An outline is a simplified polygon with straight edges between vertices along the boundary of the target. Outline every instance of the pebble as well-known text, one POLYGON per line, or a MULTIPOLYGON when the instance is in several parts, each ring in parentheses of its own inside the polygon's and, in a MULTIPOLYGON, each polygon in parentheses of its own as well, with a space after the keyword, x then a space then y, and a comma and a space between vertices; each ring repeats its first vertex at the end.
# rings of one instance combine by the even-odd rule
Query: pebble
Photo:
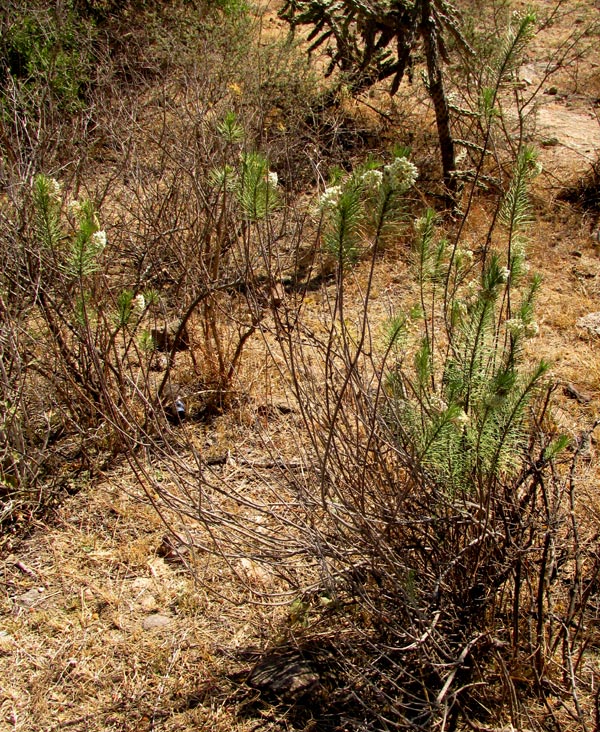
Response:
POLYGON ((600 337, 600 312, 593 312, 578 319, 576 323, 577 327, 588 331, 591 335, 600 337))
POLYGON ((46 590, 42 587, 37 588, 33 588, 21 595, 15 598, 16 603, 21 606, 27 608, 32 608, 44 599, 43 594, 46 590))
POLYGON ((144 630, 149 630, 160 629, 165 628, 171 624, 172 619, 166 616, 159 614, 154 614, 146 617, 142 622, 142 626, 144 630))

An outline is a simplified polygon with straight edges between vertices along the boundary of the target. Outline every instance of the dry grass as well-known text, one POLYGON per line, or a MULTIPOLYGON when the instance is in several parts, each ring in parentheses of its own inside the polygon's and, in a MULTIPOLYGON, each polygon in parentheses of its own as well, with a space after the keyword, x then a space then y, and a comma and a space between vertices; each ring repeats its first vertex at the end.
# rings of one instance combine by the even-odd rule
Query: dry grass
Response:
POLYGON ((235 721, 235 684, 224 683, 224 675, 249 666, 235 657, 241 648, 263 648, 267 639, 275 633, 275 622, 283 613, 244 603, 229 570, 211 557, 195 557, 197 583, 176 556, 166 560, 159 556, 166 531, 155 513, 130 484, 130 476, 120 470, 104 483, 82 491, 59 510, 52 525, 3 560, 2 643, 0 652, 1 702, 0 729, 13 730, 108 730, 193 729, 202 724, 214 729, 247 730, 254 724, 235 721), (157 614, 169 619, 167 627, 146 630, 143 623, 157 614))

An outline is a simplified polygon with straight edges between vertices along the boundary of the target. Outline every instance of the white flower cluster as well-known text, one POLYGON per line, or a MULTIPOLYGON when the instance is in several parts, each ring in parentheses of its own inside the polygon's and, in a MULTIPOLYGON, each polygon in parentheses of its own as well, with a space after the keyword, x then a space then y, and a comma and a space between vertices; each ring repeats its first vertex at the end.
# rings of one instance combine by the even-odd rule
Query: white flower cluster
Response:
POLYGON ((446 411, 448 409, 448 405, 445 400, 443 400, 440 396, 436 394, 432 394, 430 397, 430 406, 441 413, 446 411))
MULTIPOLYGON (((363 191, 367 193, 377 193, 383 185, 387 185, 387 189, 401 195, 410 189, 414 184, 418 176, 418 168, 405 157, 396 157, 393 162, 385 166, 382 170, 370 169, 351 179, 356 183, 358 181, 363 191)), ((328 186, 318 200, 318 207, 321 212, 335 209, 343 193, 343 184, 328 186)))
POLYGON ((132 309, 135 314, 140 315, 144 310, 146 306, 145 296, 140 292, 136 297, 133 298, 132 303, 132 309))
POLYGON ((381 185, 383 181, 383 172, 375 169, 371 169, 364 172, 361 176, 361 181, 365 188, 373 190, 377 190, 381 185))
POLYGON ((384 166, 383 174, 383 178, 390 188, 401 194, 406 192, 413 186, 417 179, 418 175, 418 168, 410 161, 404 157, 397 157, 391 164, 384 166))
POLYGON ((48 188, 48 194, 51 199, 56 200, 60 200, 62 192, 62 188, 60 183, 56 179, 52 178, 47 178, 48 188))
POLYGON ((505 325, 509 333, 515 337, 531 338, 536 336, 539 331, 539 325, 534 321, 526 322, 520 317, 510 319, 505 322, 505 325))
POLYGON ((106 232, 102 230, 98 230, 92 234, 91 241, 93 245, 96 250, 101 251, 105 248, 107 240, 106 236, 106 232))
POLYGON ((71 215, 76 218, 80 218, 83 212, 81 202, 78 200, 72 200, 68 205, 68 210, 71 215))
POLYGON ((462 262, 468 261, 470 264, 474 259, 474 252, 469 249, 464 249, 457 247, 455 254, 456 259, 462 262))
POLYGON ((502 267, 499 271, 499 282, 502 283, 506 283, 510 280, 511 273, 510 269, 506 267, 502 267))
POLYGON ((326 188, 319 200, 319 206, 322 211, 333 209, 337 205, 342 194, 342 186, 338 185, 326 188))
POLYGON ((276 187, 278 184, 278 176, 277 172, 273 171, 268 171, 267 177, 267 181, 268 185, 272 187, 276 187))

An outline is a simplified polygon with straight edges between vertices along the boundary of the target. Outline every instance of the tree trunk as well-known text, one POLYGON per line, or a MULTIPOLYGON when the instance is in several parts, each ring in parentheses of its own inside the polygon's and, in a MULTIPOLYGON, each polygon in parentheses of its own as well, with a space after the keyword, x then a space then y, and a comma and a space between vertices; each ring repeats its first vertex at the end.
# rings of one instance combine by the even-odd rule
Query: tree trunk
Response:
POLYGON ((436 23, 432 11, 430 0, 423 0, 421 33, 423 38, 427 63, 429 83, 429 93, 434 105, 439 143, 441 152, 444 183, 453 199, 457 189, 457 181, 454 174, 456 169, 454 140, 451 133, 449 105, 445 92, 442 69, 438 53, 437 32, 436 23))

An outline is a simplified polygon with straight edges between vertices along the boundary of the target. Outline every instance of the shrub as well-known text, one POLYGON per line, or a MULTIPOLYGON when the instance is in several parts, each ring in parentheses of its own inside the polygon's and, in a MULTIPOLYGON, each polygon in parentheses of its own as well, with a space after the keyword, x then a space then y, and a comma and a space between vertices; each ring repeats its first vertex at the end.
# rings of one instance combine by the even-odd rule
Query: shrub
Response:
MULTIPOLYGON (((412 262, 419 294, 416 306, 390 320, 379 350, 369 323, 369 288, 365 291, 360 323, 351 323, 347 311, 335 310, 326 346, 313 345, 322 358, 323 372, 308 381, 300 376, 308 356, 289 350, 294 386, 317 463, 318 489, 302 484, 317 560, 323 574, 319 592, 327 599, 326 621, 312 608, 319 645, 324 641, 323 621, 332 629, 325 635, 336 658, 336 677, 345 679, 334 696, 323 702, 323 715, 342 708, 349 725, 362 729, 454 729, 461 723, 501 723, 493 708, 498 699, 514 699, 509 710, 512 724, 520 728, 528 696, 542 700, 550 687, 577 699, 576 677, 563 673, 579 659, 584 641, 568 630, 570 622, 585 615, 581 568, 588 559, 591 574, 585 581, 594 583, 597 571, 592 546, 580 542, 573 507, 572 477, 558 469, 556 460, 569 441, 545 429, 550 390, 545 361, 529 369, 524 355, 527 340, 535 335, 534 302, 540 279, 527 276, 524 233, 529 217, 527 183, 537 170, 533 153, 523 148, 494 224, 478 253, 463 249, 461 241, 437 235, 434 212, 428 211, 416 223, 412 262), (504 240, 503 250, 493 248, 490 242, 504 240)), ((297 630, 306 659, 313 653, 309 631, 297 630)), ((340 247, 349 235, 338 219, 340 247)), ((336 303, 349 299, 338 290, 336 303)), ((349 275, 337 284, 346 288, 349 275)))
MULTIPOLYGON (((461 724, 482 725, 511 723, 521 729, 532 700, 544 705, 548 693, 562 696, 569 712, 585 723, 588 714, 578 702, 580 680, 573 670, 581 664, 586 641, 582 630, 598 569, 593 542, 583 538, 574 510, 574 476, 560 461, 568 441, 551 430, 548 415, 551 389, 544 361, 529 368, 525 356, 528 340, 535 335, 534 303, 540 280, 527 274, 524 236, 530 215, 526 187, 537 171, 534 153, 524 148, 500 207, 478 252, 463 249, 460 223, 453 239, 439 235, 434 214, 429 210, 416 222, 412 263, 418 295, 416 306, 393 317, 380 336, 370 321, 373 275, 384 226, 377 226, 360 289, 363 298, 357 313, 349 294, 357 264, 345 254, 360 242, 361 228, 348 225, 344 200, 346 186, 360 209, 355 175, 324 200, 340 206, 328 221, 337 243, 338 269, 334 300, 322 310, 321 331, 316 335, 302 323, 303 305, 275 310, 287 371, 307 438, 295 450, 303 459, 302 471, 295 471, 277 454, 272 457, 282 470, 279 482, 256 471, 263 488, 260 495, 239 490, 204 465, 197 495, 180 471, 168 493, 145 471, 145 480, 187 527, 177 536, 205 552, 219 554, 234 572, 270 573, 275 594, 246 580, 246 588, 255 602, 294 598, 287 630, 249 679, 267 692, 279 687, 268 679, 287 674, 290 657, 321 686, 311 690, 311 712, 320 722, 343 719, 349 729, 456 729, 461 724), (208 528, 193 538, 195 521, 208 528)), ((301 722, 302 704, 285 712, 301 722)), ((528 716, 526 725, 533 729, 538 722, 528 716)))

